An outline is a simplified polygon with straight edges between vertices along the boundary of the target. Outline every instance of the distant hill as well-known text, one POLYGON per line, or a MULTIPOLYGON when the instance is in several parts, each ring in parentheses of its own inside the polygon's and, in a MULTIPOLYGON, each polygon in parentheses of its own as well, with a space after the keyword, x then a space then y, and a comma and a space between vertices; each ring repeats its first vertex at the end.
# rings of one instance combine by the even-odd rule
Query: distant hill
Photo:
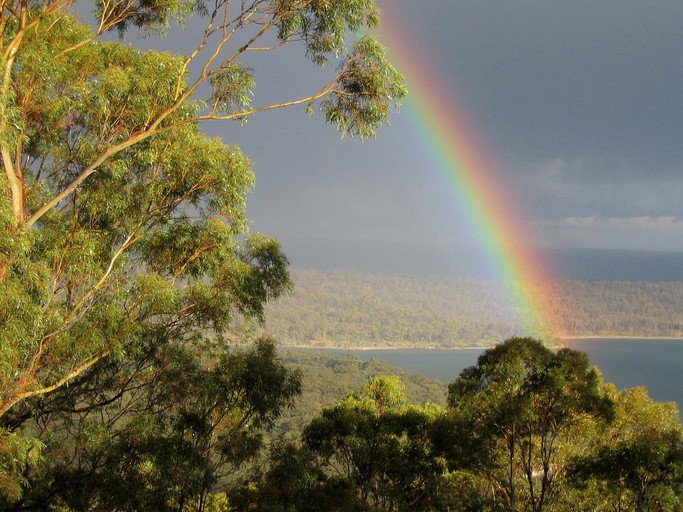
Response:
MULTIPOLYGON (((358 346, 435 347, 489 346, 517 334, 525 334, 515 322, 515 311, 509 304, 501 282, 477 278, 393 276, 347 271, 292 270, 295 289, 290 295, 271 304, 267 311, 265 328, 285 345, 342 347, 358 346)), ((683 282, 665 282, 581 281, 569 280, 553 283, 551 294, 543 299, 552 309, 561 312, 565 334, 571 336, 611 335, 618 336, 683 336, 683 282)))

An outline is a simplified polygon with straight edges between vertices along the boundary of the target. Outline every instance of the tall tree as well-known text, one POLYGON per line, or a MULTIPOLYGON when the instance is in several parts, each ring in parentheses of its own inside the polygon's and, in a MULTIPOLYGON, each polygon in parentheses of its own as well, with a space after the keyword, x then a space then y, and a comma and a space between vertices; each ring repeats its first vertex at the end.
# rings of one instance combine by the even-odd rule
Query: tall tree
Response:
MULTIPOLYGON (((406 92, 399 75, 385 59, 384 50, 371 36, 353 35, 379 23, 379 12, 371 0, 336 0, 169 1, 105 0, 95 2, 96 27, 93 31, 70 15, 70 0, 9 0, 0 11, 0 158, 4 170, 0 183, 0 346, 0 481, 5 496, 19 496, 22 469, 37 456, 39 443, 24 425, 53 393, 105 366, 134 365, 170 342, 192 345, 194 353, 209 365, 227 343, 235 314, 260 320, 265 302, 288 289, 287 262, 274 239, 249 234, 243 199, 254 181, 249 164, 238 148, 201 134, 200 120, 242 120, 265 110, 299 104, 322 108, 328 121, 345 134, 369 137, 406 92), (338 54, 340 64, 320 88, 276 105, 252 105, 253 71, 239 62, 246 52, 267 50, 286 44, 299 44, 314 63, 322 65, 338 54), (134 49, 118 43, 97 41, 106 31, 157 30, 193 15, 206 22, 194 46, 183 56, 134 49)), ((123 397, 126 385, 137 380, 127 376, 111 377, 123 397)))
POLYGON ((481 354, 476 366, 464 369, 459 378, 449 385, 449 395, 451 434, 437 439, 453 469, 463 469, 485 482, 492 490, 491 501, 504 504, 505 510, 535 512, 547 509, 566 468, 559 450, 560 443, 571 433, 571 427, 585 415, 611 415, 611 401, 603 396, 601 379, 584 354, 568 349, 552 352, 539 341, 528 338, 513 338, 481 354))
POLYGON ((424 407, 406 406, 405 389, 398 377, 375 377, 360 392, 349 394, 338 406, 325 408, 304 430, 302 438, 305 447, 320 457, 331 474, 340 476, 350 489, 358 510, 436 510, 442 508, 444 489, 447 485, 443 460, 434 456, 429 434, 434 418, 442 413, 442 407, 430 405, 424 407))

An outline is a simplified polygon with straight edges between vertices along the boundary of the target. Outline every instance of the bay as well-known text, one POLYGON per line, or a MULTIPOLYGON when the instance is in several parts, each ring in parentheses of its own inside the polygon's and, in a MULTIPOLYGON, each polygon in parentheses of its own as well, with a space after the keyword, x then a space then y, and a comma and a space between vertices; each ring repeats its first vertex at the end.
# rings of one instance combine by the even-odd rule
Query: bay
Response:
MULTIPOLYGON (((683 405, 683 340, 630 338, 626 339, 591 339, 569 339, 565 342, 570 348, 587 353, 591 363, 599 368, 606 382, 611 382, 621 389, 644 385, 654 400, 667 402, 672 401, 683 405)), ((359 356, 362 360, 377 359, 399 368, 445 382, 454 381, 464 368, 475 364, 483 349, 460 349, 452 350, 430 349, 366 349, 360 350, 324 349, 327 354, 351 354, 359 356)))
POLYGON ((679 417, 683 418, 681 407, 683 403, 683 340, 631 338, 627 339, 576 339, 567 341, 568 347, 585 352, 593 365, 597 366, 601 371, 605 381, 614 383, 619 389, 641 386, 646 387, 650 397, 657 401, 676 402, 679 407, 679 417))

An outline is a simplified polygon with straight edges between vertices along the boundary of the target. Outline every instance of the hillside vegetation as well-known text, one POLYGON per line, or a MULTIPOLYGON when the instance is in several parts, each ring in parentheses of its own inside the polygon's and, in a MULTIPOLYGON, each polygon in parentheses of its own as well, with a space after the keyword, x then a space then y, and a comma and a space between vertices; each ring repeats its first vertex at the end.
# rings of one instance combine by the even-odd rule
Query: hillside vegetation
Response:
MULTIPOLYGON (((433 347, 490 346, 523 331, 516 323, 516 311, 509 302, 502 282, 475 278, 454 278, 376 275, 350 271, 293 270, 292 275, 295 285, 293 292, 267 306, 266 329, 285 345, 350 347, 355 346, 433 347)), ((542 299, 562 318, 563 336, 683 336, 683 282, 631 282, 567 280, 553 283, 550 293, 542 299)))
POLYGON ((307 350, 290 350, 282 350, 279 355, 282 362, 291 368, 297 369, 301 372, 302 388, 301 393, 296 402, 296 407, 284 411, 272 433, 274 437, 283 436, 287 439, 294 439, 300 435, 304 427, 320 412, 323 407, 337 404, 350 390, 359 389, 375 377, 386 375, 394 375, 400 378, 405 387, 406 398, 410 403, 423 406, 427 403, 434 403, 442 406, 446 405, 446 385, 418 374, 408 372, 374 359, 362 361, 360 357, 352 355, 339 356, 319 352, 313 353, 307 350))
POLYGON ((528 338, 514 338, 482 353, 475 366, 469 367, 448 385, 446 405, 410 403, 405 382, 392 375, 377 376, 317 412, 297 435, 271 444, 265 460, 260 460, 233 485, 226 481, 229 510, 244 512, 335 512, 350 511, 384 512, 489 511, 532 512, 581 510, 638 512, 643 511, 680 512, 682 507, 683 447, 677 407, 652 401, 642 387, 621 391, 604 382, 584 354, 569 349, 549 350, 541 341, 528 338))

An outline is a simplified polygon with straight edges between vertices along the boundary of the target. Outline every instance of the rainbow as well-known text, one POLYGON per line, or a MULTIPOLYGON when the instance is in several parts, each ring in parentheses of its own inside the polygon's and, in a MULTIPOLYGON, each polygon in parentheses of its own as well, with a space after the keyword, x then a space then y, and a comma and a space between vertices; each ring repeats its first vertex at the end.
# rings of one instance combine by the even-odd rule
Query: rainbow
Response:
POLYGON ((487 159, 464 115, 459 111, 452 91, 445 88, 436 71, 429 66, 429 59, 420 51, 414 40, 409 39, 408 30, 389 16, 385 7, 379 32, 380 39, 388 47, 391 60, 403 74, 409 88, 409 96, 404 106, 422 145, 432 160, 436 169, 447 183, 456 201, 468 220, 469 225, 486 251, 497 277, 503 282, 512 303, 518 313, 522 334, 555 339, 562 331, 559 316, 552 306, 550 284, 555 276, 548 262, 531 241, 518 208, 506 192, 504 182, 487 159))

